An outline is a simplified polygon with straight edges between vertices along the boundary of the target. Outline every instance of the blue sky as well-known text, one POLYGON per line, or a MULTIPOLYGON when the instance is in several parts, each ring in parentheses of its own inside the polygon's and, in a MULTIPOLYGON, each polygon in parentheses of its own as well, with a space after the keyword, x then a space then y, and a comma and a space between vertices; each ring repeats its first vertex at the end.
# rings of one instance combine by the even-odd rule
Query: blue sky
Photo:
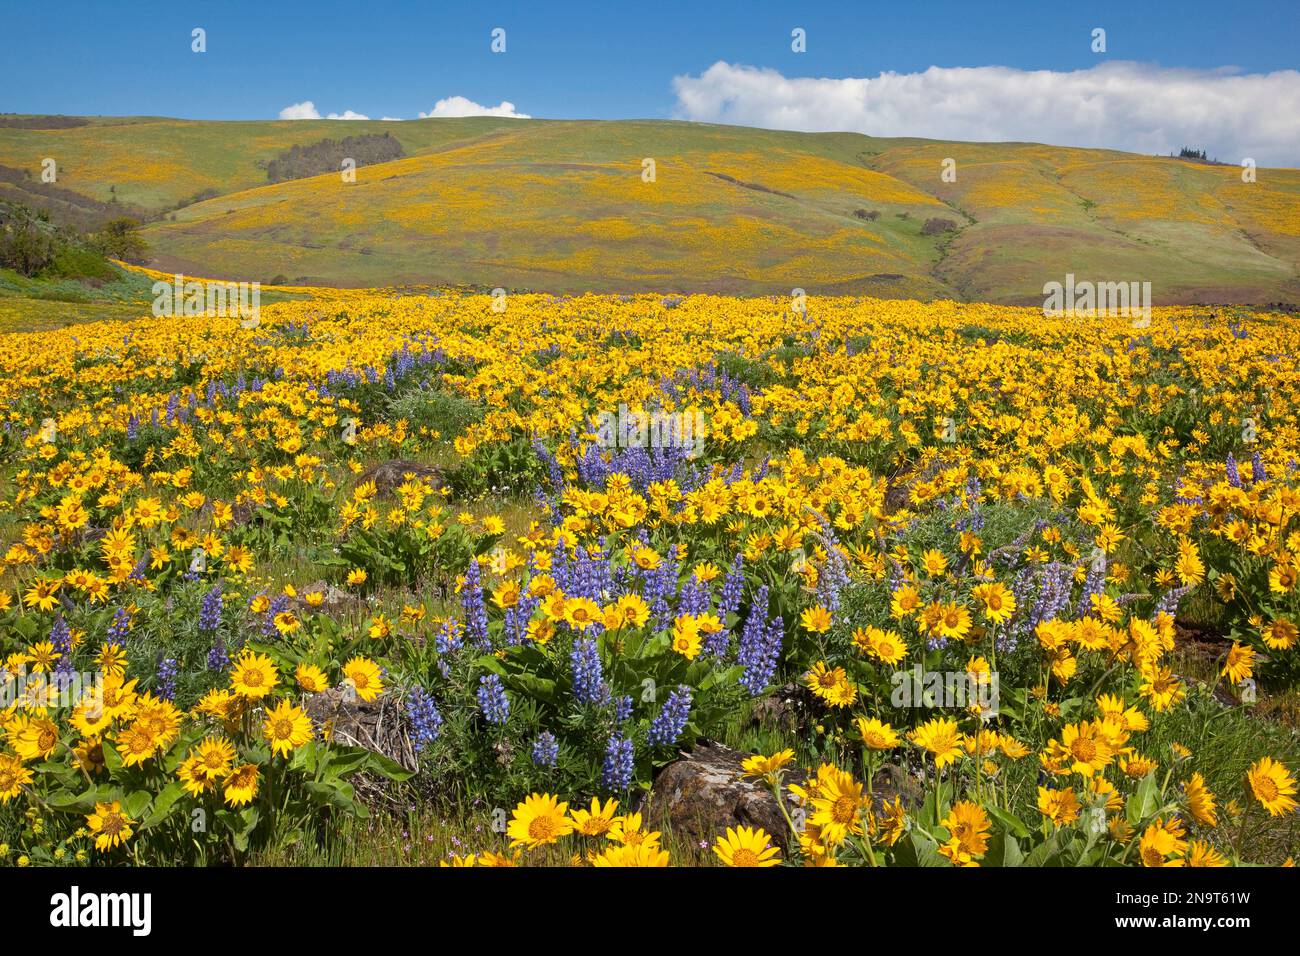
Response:
POLYGON ((490 106, 507 101, 519 112, 538 118, 682 118, 802 128, 846 128, 891 135, 1012 138, 1153 150, 1191 136, 1226 154, 1252 150, 1292 163, 1300 160, 1300 146, 1278 124, 1299 125, 1296 114, 1277 116, 1300 98, 1300 73, 1252 86, 1234 130, 1218 136, 1216 123, 1197 115, 1223 91, 1220 113, 1239 113, 1238 93, 1209 72, 1226 68, 1257 75, 1296 70, 1300 12, 1298 0, 1261 0, 1240 7, 1218 1, 1077 3, 862 0, 841 3, 677 2, 464 3, 306 0, 36 3, 3 0, 0 110, 13 112, 172 116, 205 119, 273 119, 289 105, 310 101, 321 116, 350 110, 371 117, 414 118, 450 96, 490 106), (1018 116, 1024 71, 1093 72, 1121 61, 1139 64, 1144 73, 1126 101, 1108 103, 1105 119, 1084 118, 1110 89, 1130 82, 1125 74, 1052 88, 1038 113, 1018 116), (847 88, 805 84, 793 102, 778 81, 803 77, 839 80, 920 73, 932 67, 1012 67, 1012 73, 938 74, 907 94, 896 84, 847 88), (1198 71, 1170 104, 1150 94, 1176 86, 1177 70, 1198 71), (953 116, 959 98, 968 117, 983 116, 988 135, 953 116), (190 30, 207 30, 207 53, 190 52, 190 30), (491 29, 506 29, 506 54, 489 51, 491 29), (790 30, 807 30, 807 53, 792 52, 790 30), (1104 56, 1089 48, 1094 27, 1107 30, 1104 56), (1062 128, 1051 118, 1063 108, 1076 116, 1062 128), (702 77, 719 60, 737 71, 702 77), (948 108, 930 115, 939 98, 948 108))
POLYGON ((1088 34, 1094 26, 1106 27, 1109 58, 1206 69, 1233 65, 1254 73, 1297 67, 1300 7, 1296 0, 1264 0, 1244 6, 1196 0, 1173 3, 951 2, 747 3, 609 2, 532 3, 342 2, 287 0, 196 2, 68 2, 53 5, 5 0, 2 111, 166 115, 209 119, 273 118, 289 103, 311 100, 324 112, 350 109, 372 116, 412 117, 453 94, 481 103, 509 101, 532 116, 563 118, 669 117, 674 111, 673 76, 699 73, 718 60, 776 69, 788 76, 873 76, 884 71, 915 72, 931 67, 1006 65, 1026 69, 1074 70, 1096 65, 1088 34), (190 29, 196 25, 208 30, 208 52, 199 56, 190 51, 190 29), (809 31, 806 54, 791 53, 789 31, 798 25, 809 31), (507 29, 507 53, 489 52, 489 30, 507 29))

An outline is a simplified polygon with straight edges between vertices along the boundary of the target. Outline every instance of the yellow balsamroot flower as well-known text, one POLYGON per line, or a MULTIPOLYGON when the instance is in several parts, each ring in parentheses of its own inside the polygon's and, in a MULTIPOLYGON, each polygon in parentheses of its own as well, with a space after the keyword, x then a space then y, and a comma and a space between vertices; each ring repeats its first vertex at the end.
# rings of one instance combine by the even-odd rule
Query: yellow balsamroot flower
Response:
POLYGON ((983 617, 992 624, 1004 624, 1016 611, 1016 603, 1013 595, 1005 586, 997 582, 977 584, 972 590, 972 596, 980 604, 983 617))
POLYGON ((960 841, 954 837, 938 848, 938 853, 950 861, 955 867, 979 867, 978 863, 974 856, 964 849, 960 841))
POLYGON ((385 638, 391 635, 392 631, 390 622, 382 612, 374 616, 368 629, 369 638, 378 639, 385 638))
POLYGON ((937 611, 931 630, 942 638, 957 640, 964 640, 970 631, 972 626, 971 616, 967 608, 955 603, 945 603, 938 606, 937 611))
POLYGON ((1296 645, 1300 632, 1295 624, 1286 620, 1274 620, 1262 629, 1262 637, 1266 645, 1273 650, 1288 650, 1296 645))
POLYGON ((885 802, 878 813, 869 809, 870 830, 875 840, 887 846, 894 846, 907 830, 907 816, 900 797, 896 795, 891 802, 885 802))
POLYGON ((6 804, 19 795, 24 787, 32 782, 32 773, 23 764, 20 758, 9 754, 0 753, 0 803, 6 804))
POLYGON ((803 611, 800 618, 801 624, 805 630, 814 633, 825 633, 832 627, 832 617, 830 611, 820 605, 818 605, 803 611))
POLYGON ((638 813, 631 813, 615 818, 613 825, 607 834, 608 840, 628 846, 637 846, 644 845, 649 847, 658 848, 660 844, 661 835, 660 831, 647 831, 642 829, 642 815, 638 813))
POLYGON ((628 594, 620 597, 617 601, 615 606, 620 614, 624 625, 638 628, 644 626, 649 618, 650 611, 646 602, 640 595, 628 594))
POLYGON ((354 657, 345 664, 343 671, 345 679, 354 689, 360 699, 367 702, 373 701, 383 692, 384 686, 379 666, 372 660, 362 657, 354 657))
POLYGON ((932 549, 925 552, 922 557, 921 566, 927 577, 941 577, 948 568, 948 559, 937 549, 932 549))
POLYGON ((702 644, 702 640, 697 620, 692 615, 681 615, 675 619, 671 639, 671 648, 688 660, 693 660, 699 655, 702 644))
POLYGON ((941 769, 963 754, 962 737, 956 720, 944 718, 935 718, 917 727, 909 736, 913 743, 932 754, 937 769, 941 769))
POLYGON ((200 771, 198 759, 191 754, 185 758, 177 769, 177 777, 186 793, 192 796, 199 796, 213 788, 213 783, 200 771))
POLYGON ((986 813, 978 804, 968 801, 961 801, 953 804, 947 816, 940 823, 957 842, 961 852, 975 858, 983 856, 987 850, 990 822, 986 813))
POLYGON ((1182 537, 1179 543, 1179 555, 1175 564, 1175 570, 1182 584, 1193 588, 1204 580, 1205 572, 1205 566, 1201 558, 1197 545, 1188 538, 1182 537))
POLYGON ((139 699, 135 714, 135 721, 153 735, 159 746, 164 748, 170 745, 180 733, 181 712, 169 701, 161 700, 150 694, 145 694, 139 699))
POLYGON ((278 684, 278 676, 275 662, 268 656, 255 653, 246 649, 235 664, 231 674, 231 690, 242 697, 251 700, 261 699, 274 691, 278 684))
POLYGON ((21 723, 11 724, 8 731, 9 742, 19 758, 25 762, 43 760, 53 753, 59 743, 59 733, 57 725, 45 716, 32 719, 23 718, 21 723))
POLYGON ((121 646, 116 644, 104 643, 94 659, 97 666, 106 676, 123 677, 125 672, 126 660, 126 652, 121 646))
POLYGON ((125 766, 139 766, 153 756, 159 745, 159 741, 149 729, 137 720, 116 736, 116 749, 120 755, 125 766))
POLYGON ((662 560, 659 554, 649 547, 643 546, 637 546, 632 553, 632 560, 639 569, 646 570, 653 570, 658 568, 662 560))
POLYGON ((602 622, 603 616, 600 606, 590 599, 583 597, 567 599, 564 604, 564 620, 573 628, 580 631, 585 631, 593 625, 602 622))
POLYGON ((780 865, 779 849, 771 845, 771 837, 761 828, 753 828, 740 826, 727 828, 725 835, 718 838, 712 846, 712 851, 727 867, 770 867, 780 865))
POLYGON ((1078 819, 1081 811, 1081 806, 1073 789, 1069 788, 1058 790, 1039 786, 1037 793, 1037 806, 1040 812, 1057 827, 1068 826, 1078 819))
POLYGON ((322 670, 314 665, 301 661, 296 667, 295 678, 298 685, 302 690, 308 693, 319 693, 325 691, 329 685, 327 676, 322 670))
POLYGON ((478 861, 478 866, 483 867, 491 867, 506 868, 517 867, 521 850, 516 850, 514 855, 508 857, 502 854, 498 854, 490 851, 485 851, 479 854, 478 861))
POLYGON ((1132 779, 1139 780, 1144 777, 1158 766, 1158 762, 1138 754, 1119 758, 1118 766, 1123 773, 1132 779))
POLYGON ((818 661, 804 678, 805 683, 814 694, 832 707, 842 708, 851 705, 857 698, 857 689, 848 678, 844 669, 839 667, 829 668, 824 661, 818 661))
POLYGON ((1204 779, 1199 772, 1193 772, 1189 781, 1184 784, 1184 792, 1187 799, 1190 812, 1194 820, 1202 825, 1212 827, 1217 826, 1216 805, 1213 793, 1206 787, 1204 779))
POLYGON ((891 615, 900 620, 912 616, 917 613, 921 606, 921 599, 918 591, 913 585, 905 585, 893 593, 891 600, 891 615))
POLYGON ((554 795, 533 793, 518 805, 507 828, 507 834, 511 839, 511 846, 525 846, 530 849, 552 843, 573 831, 573 823, 568 817, 568 803, 559 801, 554 795))
POLYGON ((1185 829, 1178 817, 1172 817, 1166 822, 1163 817, 1159 817, 1143 831, 1139 844, 1139 852, 1144 867, 1179 867, 1185 865, 1181 855, 1186 851, 1185 829))
MULTIPOLYGON (((1112 762, 1114 755, 1113 747, 1102 732, 1099 724, 1093 723, 1067 724, 1063 729, 1059 748, 1064 751, 1064 758, 1071 772, 1090 777, 1099 772, 1112 762)), ((1051 746, 1057 743, 1053 741, 1051 746)))
POLYGON ((27 650, 27 657, 30 669, 34 673, 44 673, 52 671, 56 662, 62 657, 61 653, 55 651, 52 642, 44 641, 30 646, 27 650))
POLYGON ((1255 797, 1270 815, 1277 816, 1293 811, 1297 808, 1297 801, 1293 798, 1296 791, 1296 781, 1283 764, 1268 757, 1263 757, 1250 766, 1247 772, 1247 780, 1255 797))
POLYGON ((286 699, 281 701, 276 706, 267 710, 263 728, 264 735, 274 752, 286 757, 295 749, 305 745, 312 739, 313 729, 311 719, 297 706, 286 699))
POLYGON ((95 846, 98 851, 105 852, 126 842, 133 834, 132 825, 136 822, 123 812, 119 800, 108 803, 96 803, 95 811, 86 817, 89 832, 95 837, 95 846))
POLYGON ((775 779, 780 770, 793 761, 795 752, 791 749, 786 749, 767 757, 759 755, 754 755, 744 759, 742 763, 743 777, 749 777, 775 779))
POLYGON ((257 765, 249 763, 237 767, 226 777, 224 785, 224 798, 226 803, 231 806, 242 806, 251 802, 258 792, 260 777, 257 765))
POLYGON ((853 640, 856 646, 870 657, 892 666, 898 664, 908 653, 907 645, 900 635, 892 630, 887 631, 873 626, 865 629, 859 628, 853 633, 853 640))
POLYGON ((358 568, 353 568, 348 573, 346 577, 346 583, 350 586, 361 586, 367 581, 368 577, 367 573, 364 569, 358 568))
POLYGON ((205 695, 194 708, 198 713, 205 714, 221 721, 228 726, 237 723, 244 712, 247 701, 225 689, 212 689, 205 695))
POLYGON ((1149 729, 1149 720, 1141 711, 1134 707, 1127 707, 1124 699, 1113 695, 1102 695, 1096 699, 1096 703, 1102 719, 1113 722, 1127 731, 1138 732, 1149 729))
POLYGON ((1228 860, 1206 841, 1194 840, 1190 843, 1185 859, 1186 867, 1225 867, 1229 866, 1228 860))
POLYGON ((1238 684, 1252 677, 1255 660, 1255 648, 1234 642, 1226 658, 1220 675, 1227 677, 1234 684, 1238 684))
POLYGON ((521 596, 521 589, 519 583, 515 581, 506 581, 492 591, 493 604, 500 609, 507 609, 517 605, 521 596))
POLYGON ((844 841, 848 835, 861 833, 865 803, 862 784, 858 782, 848 773, 832 766, 824 773, 819 773, 817 792, 809 801, 812 812, 808 819, 809 823, 819 829, 823 841, 829 846, 835 846, 844 841))
POLYGON ((582 835, 595 837, 604 836, 612 829, 618 804, 617 800, 610 798, 603 807, 598 797, 593 797, 589 810, 583 809, 572 810, 570 817, 574 831, 582 835))
POLYGON ((1185 688, 1173 673, 1171 667, 1154 667, 1143 673, 1143 680, 1139 691, 1157 713, 1164 712, 1183 700, 1187 694, 1185 688))
POLYGON ((1029 748, 1008 734, 998 734, 998 747, 1007 758, 1015 760, 1021 759, 1029 755, 1030 752, 1029 748))
POLYGON ((23 603, 30 608, 35 608, 43 612, 51 612, 58 603, 57 593, 62 584, 61 578, 53 580, 41 580, 34 583, 24 595, 23 603))
POLYGON ((526 630, 527 638, 540 646, 545 646, 555 634, 555 625, 551 620, 535 618, 528 623, 526 630))
POLYGON ((859 717, 856 722, 858 730, 866 747, 873 750, 885 750, 894 748, 900 745, 901 741, 899 735, 890 725, 875 718, 867 718, 859 717))
POLYGON ((591 858, 591 866, 596 867, 669 867, 670 853, 655 846, 639 845, 620 845, 612 846, 591 858))
POLYGON ((224 780, 231 772, 236 754, 233 744, 224 737, 209 737, 201 741, 191 750, 190 755, 197 761, 193 770, 209 782, 224 780))

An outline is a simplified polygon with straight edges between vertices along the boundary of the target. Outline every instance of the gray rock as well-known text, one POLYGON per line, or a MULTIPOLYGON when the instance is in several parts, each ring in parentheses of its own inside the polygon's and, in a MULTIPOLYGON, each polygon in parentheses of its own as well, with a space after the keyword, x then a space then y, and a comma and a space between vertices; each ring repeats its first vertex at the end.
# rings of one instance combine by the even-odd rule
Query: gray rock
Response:
MULTIPOLYGON (((665 819, 677 834, 685 834, 697 840, 709 840, 731 827, 742 825, 762 828, 780 843, 788 837, 788 827, 771 791, 761 780, 743 777, 742 761, 750 755, 711 741, 700 740, 690 752, 661 770, 649 795, 643 802, 642 810, 651 824, 665 819)), ((791 764, 785 768, 784 782, 800 783, 806 778, 804 772, 791 764)))
POLYGON ((365 470, 358 480, 358 485, 373 480, 378 496, 385 497, 391 495, 394 489, 408 480, 407 475, 428 480, 435 489, 442 487, 443 483, 441 470, 436 466, 416 461, 396 459, 378 463, 365 470))

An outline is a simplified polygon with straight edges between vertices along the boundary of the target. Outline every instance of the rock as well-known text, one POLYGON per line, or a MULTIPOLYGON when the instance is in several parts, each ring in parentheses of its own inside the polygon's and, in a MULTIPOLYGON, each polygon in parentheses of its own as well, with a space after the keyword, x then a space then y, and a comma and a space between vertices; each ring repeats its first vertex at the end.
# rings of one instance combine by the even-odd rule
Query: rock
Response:
POLYGON ((252 520, 255 513, 255 505, 250 500, 242 500, 237 502, 232 508, 231 515, 233 525, 237 527, 243 527, 249 524, 252 520))
MULTIPOLYGON (((710 840, 730 827, 740 825, 761 827, 778 842, 786 839, 788 828, 772 793, 762 781, 743 777, 742 761, 751 755, 702 738, 684 757, 662 768, 641 808, 651 823, 666 819, 675 831, 698 840, 710 840)), ((802 783, 806 775, 791 764, 785 768, 784 782, 802 783)))
POLYGON ((787 684, 754 702, 751 712, 751 720, 761 728, 780 730, 789 733, 796 733, 808 726, 810 714, 806 689, 796 684, 787 684))
POLYGON ((361 747, 390 758, 409 770, 415 770, 417 764, 405 724, 405 716, 400 706, 386 695, 369 702, 360 699, 349 684, 307 696, 304 708, 324 737, 341 745, 361 747))
POLYGON ((331 609, 336 609, 348 603, 360 603, 356 597, 323 580, 318 580, 310 584, 297 588, 297 597, 294 604, 299 608, 310 609, 316 607, 306 602, 306 596, 310 594, 319 594, 323 597, 319 606, 331 609))
POLYGON ((383 497, 391 495, 394 489, 409 480, 408 476, 428 480, 436 490, 443 485, 441 469, 436 466, 412 460, 395 459, 379 463, 365 470, 358 480, 358 484, 370 481, 374 482, 378 496, 383 497))
POLYGON ((918 809, 925 800, 925 788, 921 780, 914 774, 898 764, 888 763, 878 768, 873 776, 872 787, 874 797, 873 806, 878 809, 886 803, 892 803, 896 796, 900 798, 903 806, 910 810, 918 809))

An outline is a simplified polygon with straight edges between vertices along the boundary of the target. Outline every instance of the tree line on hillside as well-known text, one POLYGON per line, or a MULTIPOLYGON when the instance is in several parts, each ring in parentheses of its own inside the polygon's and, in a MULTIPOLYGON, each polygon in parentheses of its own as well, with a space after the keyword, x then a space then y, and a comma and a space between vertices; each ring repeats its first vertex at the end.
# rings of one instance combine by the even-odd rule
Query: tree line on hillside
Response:
POLYGON ((340 140, 328 139, 304 146, 296 145, 265 164, 269 181, 276 182, 309 177, 331 172, 339 172, 345 159, 352 159, 358 167, 386 162, 402 157, 404 153, 401 143, 388 133, 344 137, 340 140))
POLYGON ((139 263, 147 260, 148 246, 138 233, 139 223, 131 217, 119 217, 105 221, 95 232, 83 233, 73 227, 52 223, 44 212, 36 212, 18 203, 0 201, 0 267, 11 269, 26 277, 51 276, 70 278, 111 278, 116 275, 107 259, 139 263))

